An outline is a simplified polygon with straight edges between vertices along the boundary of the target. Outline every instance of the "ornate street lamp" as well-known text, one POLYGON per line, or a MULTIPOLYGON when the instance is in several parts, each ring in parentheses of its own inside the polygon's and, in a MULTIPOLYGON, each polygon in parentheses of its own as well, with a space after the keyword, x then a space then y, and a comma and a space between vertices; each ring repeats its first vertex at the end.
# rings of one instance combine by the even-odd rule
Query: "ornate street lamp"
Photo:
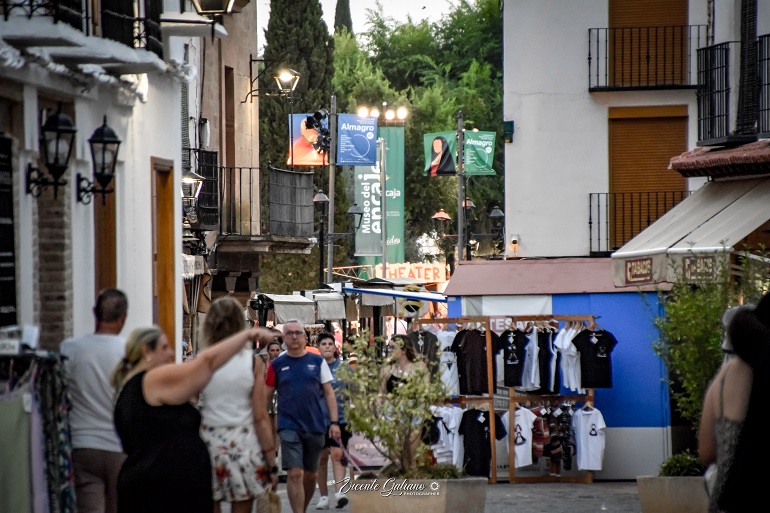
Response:
POLYGON ((106 195, 115 191, 109 187, 114 177, 118 152, 121 141, 113 129, 107 123, 106 114, 103 120, 103 125, 95 130, 89 140, 93 164, 93 175, 95 183, 77 173, 77 201, 86 204, 90 203, 93 195, 99 192, 102 196, 102 205, 106 204, 106 195))
POLYGON ((74 138, 77 130, 74 126, 71 118, 62 112, 62 104, 59 102, 57 112, 47 118, 41 130, 40 146, 47 171, 51 178, 46 176, 44 172, 30 163, 27 168, 26 179, 26 192, 38 198, 48 186, 53 186, 55 199, 58 194, 58 188, 68 183, 62 178, 68 167, 72 154, 74 138))

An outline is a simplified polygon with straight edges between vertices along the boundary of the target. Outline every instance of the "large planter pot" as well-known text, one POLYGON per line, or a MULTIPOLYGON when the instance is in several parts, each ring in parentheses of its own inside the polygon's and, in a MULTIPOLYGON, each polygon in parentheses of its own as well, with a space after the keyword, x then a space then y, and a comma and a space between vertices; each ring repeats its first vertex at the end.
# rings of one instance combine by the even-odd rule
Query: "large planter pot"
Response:
POLYGON ((352 513, 461 513, 484 510, 488 480, 482 476, 456 479, 422 479, 418 480, 398 478, 362 479, 350 482, 351 489, 347 492, 352 513))
POLYGON ((639 476, 637 480, 637 484, 641 506, 643 513, 708 513, 709 500, 703 476, 682 477, 639 476))

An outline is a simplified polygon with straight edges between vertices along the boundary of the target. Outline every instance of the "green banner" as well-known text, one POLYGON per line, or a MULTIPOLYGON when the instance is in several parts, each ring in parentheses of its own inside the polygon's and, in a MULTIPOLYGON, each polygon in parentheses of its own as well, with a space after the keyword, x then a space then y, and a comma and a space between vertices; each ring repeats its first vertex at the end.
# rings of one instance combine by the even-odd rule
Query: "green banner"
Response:
POLYGON ((424 133, 424 148, 425 162, 424 175, 431 176, 452 176, 457 174, 456 169, 457 142, 455 132, 424 133))
POLYGON ((469 176, 478 175, 494 175, 496 174, 493 168, 493 163, 496 134, 495 132, 486 132, 465 130, 464 135, 464 167, 463 165, 464 174, 469 176))
MULTIPOLYGON (((385 140, 386 150, 385 164, 386 168, 385 201, 386 217, 387 261, 394 263, 405 262, 404 236, 404 127, 378 127, 379 137, 385 140)), ((382 241, 381 176, 380 178, 379 162, 377 166, 355 166, 354 174, 355 201, 365 210, 361 226, 356 234, 355 245, 355 254, 362 265, 381 263, 382 241)))

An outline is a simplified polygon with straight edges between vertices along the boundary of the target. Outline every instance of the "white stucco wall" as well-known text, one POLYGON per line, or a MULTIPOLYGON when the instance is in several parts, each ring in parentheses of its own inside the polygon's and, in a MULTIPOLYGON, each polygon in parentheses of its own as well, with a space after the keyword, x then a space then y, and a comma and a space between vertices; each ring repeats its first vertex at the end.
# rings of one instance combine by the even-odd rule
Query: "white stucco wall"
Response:
MULTIPOLYGON (((609 107, 687 105, 690 113, 689 148, 694 147, 697 139, 695 89, 679 91, 635 91, 588 93, 588 28, 608 27, 608 0, 584 0, 579 9, 569 8, 557 0, 505 0, 504 6, 504 119, 515 122, 513 142, 505 146, 506 241, 510 242, 509 234, 520 235, 518 257, 589 255, 589 193, 609 193, 608 150, 608 111, 609 107)), ((707 24, 705 0, 692 1, 689 24, 707 24)))

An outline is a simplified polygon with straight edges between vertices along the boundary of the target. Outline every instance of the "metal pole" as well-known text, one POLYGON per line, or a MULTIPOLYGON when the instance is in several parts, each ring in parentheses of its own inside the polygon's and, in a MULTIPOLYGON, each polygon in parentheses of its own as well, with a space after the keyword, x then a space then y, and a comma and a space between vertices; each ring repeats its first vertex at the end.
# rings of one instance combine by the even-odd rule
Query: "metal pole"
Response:
POLYGON ((386 174, 386 147, 384 138, 378 138, 380 176, 380 187, 381 197, 380 201, 381 213, 381 247, 382 254, 381 258, 382 268, 382 279, 387 278, 387 221, 386 198, 387 177, 386 174))
POLYGON ((458 262, 463 260, 463 253, 465 237, 464 232, 465 225, 464 220, 464 184, 463 161, 463 146, 464 142, 463 125, 463 114, 460 110, 457 115, 457 149, 458 153, 457 166, 458 190, 457 228, 458 252, 458 262))
MULTIPOLYGON (((329 121, 330 140, 329 159, 329 204, 328 227, 328 233, 335 233, 334 220, 335 190, 336 158, 337 126, 337 114, 336 95, 332 93, 331 98, 329 121)), ((333 266, 334 242, 330 240, 327 249, 327 274, 326 283, 333 283, 333 266)))
MULTIPOLYGON (((325 236, 325 224, 326 220, 322 212, 321 218, 319 224, 319 243, 318 247, 319 251, 319 260, 318 283, 318 287, 319 289, 323 288, 324 282, 324 258, 325 236)), ((324 206, 324 212, 328 207, 329 206, 324 206)))
POLYGON ((293 122, 293 90, 289 93, 290 113, 290 132, 289 141, 290 145, 291 165, 291 169, 294 170, 294 159, 293 122))

